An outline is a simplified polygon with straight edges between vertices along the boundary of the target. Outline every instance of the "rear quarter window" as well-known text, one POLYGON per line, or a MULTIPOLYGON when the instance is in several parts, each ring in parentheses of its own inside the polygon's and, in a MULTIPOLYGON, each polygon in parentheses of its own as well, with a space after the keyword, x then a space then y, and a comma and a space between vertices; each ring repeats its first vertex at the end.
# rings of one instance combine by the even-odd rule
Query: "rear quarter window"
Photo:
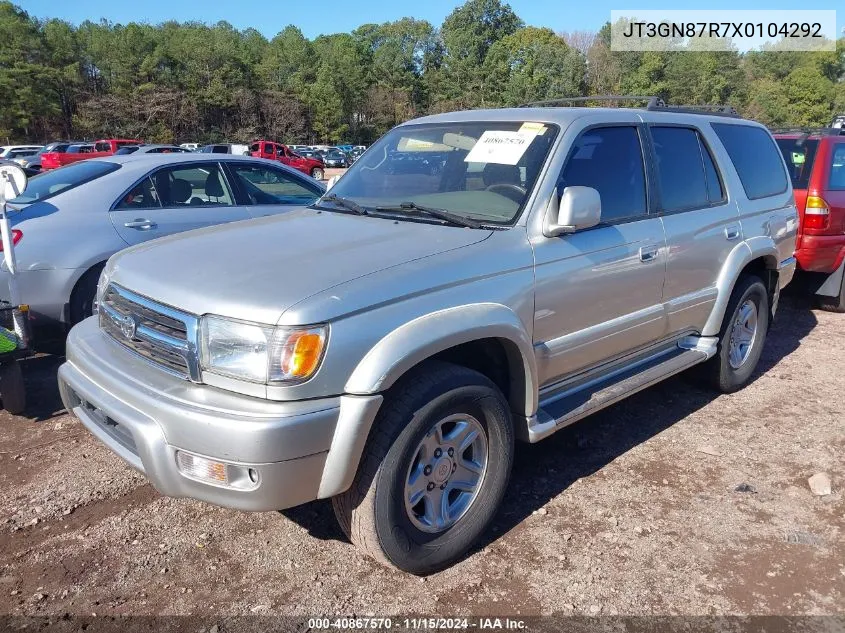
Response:
POLYGON ((726 150, 737 172, 746 195, 751 200, 763 198, 783 193, 788 189, 788 182, 780 152, 771 136, 765 129, 754 126, 737 124, 710 123, 726 150))
POLYGON ((834 145, 832 156, 829 178, 828 189, 835 190, 845 190, 845 143, 840 142, 834 145))

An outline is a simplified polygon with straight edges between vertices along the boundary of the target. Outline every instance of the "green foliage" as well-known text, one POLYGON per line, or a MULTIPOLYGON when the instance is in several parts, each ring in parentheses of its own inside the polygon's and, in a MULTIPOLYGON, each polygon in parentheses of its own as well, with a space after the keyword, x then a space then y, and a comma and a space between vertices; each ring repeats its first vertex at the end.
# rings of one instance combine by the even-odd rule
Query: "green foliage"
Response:
POLYGON ((166 22, 159 25, 86 21, 76 27, 58 19, 37 20, 12 3, 0 0, 0 92, 0 142, 124 136, 154 141, 246 141, 263 136, 289 142, 371 142, 394 125, 419 115, 470 107, 500 107, 557 97, 587 94, 656 94, 675 104, 731 103, 745 115, 772 125, 824 125, 845 108, 845 39, 839 39, 835 53, 799 53, 770 49, 744 54, 704 50, 618 53, 610 51, 610 26, 606 23, 595 36, 570 42, 547 28, 528 27, 502 0, 469 0, 454 10, 440 27, 410 17, 382 24, 365 24, 350 33, 321 36, 311 42, 292 24, 268 41, 257 29, 236 30, 230 23, 166 22))

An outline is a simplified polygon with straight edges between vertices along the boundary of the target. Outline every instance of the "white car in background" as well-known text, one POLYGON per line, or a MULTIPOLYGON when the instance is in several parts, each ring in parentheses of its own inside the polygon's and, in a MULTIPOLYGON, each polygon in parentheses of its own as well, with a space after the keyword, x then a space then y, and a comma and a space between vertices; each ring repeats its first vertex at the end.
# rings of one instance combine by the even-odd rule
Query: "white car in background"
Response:
POLYGON ((178 146, 189 151, 195 151, 200 148, 200 144, 198 143, 183 143, 178 146))
POLYGON ((0 146, 0 158, 11 159, 33 155, 42 149, 43 145, 6 145, 4 146, 0 146))
MULTIPOLYGON (((184 153, 137 153, 86 160, 34 176, 21 196, 10 201, 10 222, 14 237, 21 301, 29 305, 34 327, 69 326, 92 314, 98 276, 107 259, 118 250, 153 239, 197 228, 288 212, 312 203, 325 192, 325 185, 277 162, 245 156, 184 153)), ((9 299, 6 267, 0 267, 0 300, 9 299)))

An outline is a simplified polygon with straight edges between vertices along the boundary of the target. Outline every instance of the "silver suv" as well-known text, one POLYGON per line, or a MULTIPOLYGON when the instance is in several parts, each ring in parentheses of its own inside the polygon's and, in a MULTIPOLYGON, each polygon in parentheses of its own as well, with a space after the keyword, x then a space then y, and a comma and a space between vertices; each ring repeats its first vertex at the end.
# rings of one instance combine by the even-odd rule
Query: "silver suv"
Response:
POLYGON ((269 511, 330 497, 340 523, 352 542, 377 559, 418 575, 444 568, 467 553, 502 504, 513 461, 515 437, 530 443, 695 364, 720 392, 733 392, 747 383, 757 365, 780 292, 793 276, 797 212, 782 156, 765 127, 737 116, 672 109, 655 102, 646 108, 528 108, 456 112, 409 121, 383 136, 314 206, 284 215, 209 228, 147 242, 111 257, 99 281, 99 313, 72 329, 59 379, 64 404, 106 445, 149 478, 161 493, 247 510, 269 511))

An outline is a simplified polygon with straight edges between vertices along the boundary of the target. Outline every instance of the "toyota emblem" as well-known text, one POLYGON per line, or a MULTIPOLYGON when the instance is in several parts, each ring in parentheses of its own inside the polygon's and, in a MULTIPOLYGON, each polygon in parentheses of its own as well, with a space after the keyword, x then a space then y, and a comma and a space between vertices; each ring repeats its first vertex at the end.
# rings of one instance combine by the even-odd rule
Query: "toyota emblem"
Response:
POLYGON ((136 329, 136 323, 134 317, 131 315, 123 315, 120 319, 119 323, 120 329, 123 335, 128 339, 132 339, 135 337, 136 329))

